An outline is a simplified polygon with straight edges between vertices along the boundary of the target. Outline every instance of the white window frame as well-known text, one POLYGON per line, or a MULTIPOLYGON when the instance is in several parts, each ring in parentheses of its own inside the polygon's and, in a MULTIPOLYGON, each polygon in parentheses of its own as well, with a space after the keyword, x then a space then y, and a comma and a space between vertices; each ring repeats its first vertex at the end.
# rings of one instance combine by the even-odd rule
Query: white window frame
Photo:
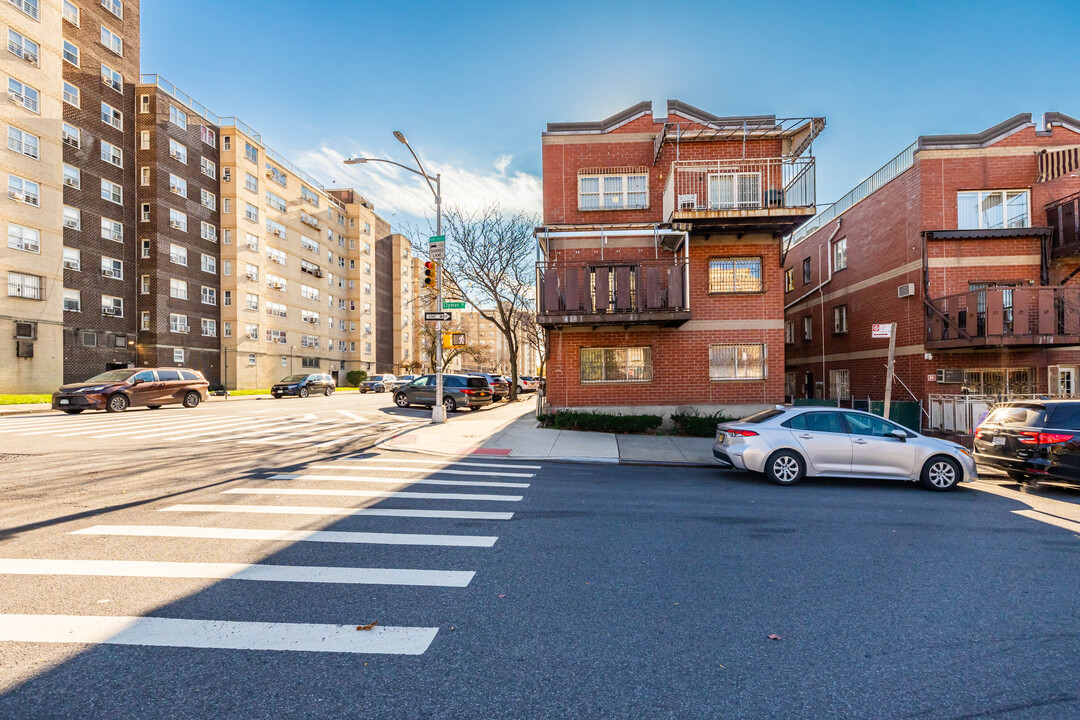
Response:
POLYGON ((81 189, 81 169, 70 165, 65 164, 63 168, 63 184, 74 189, 81 189))
POLYGON ((106 27, 102 24, 101 29, 100 41, 102 45, 118 56, 123 57, 123 38, 106 27))
POLYGON ((758 381, 768 379, 768 345, 764 343, 711 343, 709 347, 709 367, 710 381, 758 381), (760 374, 746 374, 755 372, 754 368, 758 365, 757 361, 745 357, 747 351, 752 348, 760 350, 760 374), (730 350, 730 361, 731 375, 722 374, 723 369, 728 366, 723 356, 728 355, 730 350), (747 363, 751 363, 751 370, 746 370, 747 363))
POLYGON ((123 223, 103 216, 100 221, 101 238, 112 241, 122 243, 124 239, 123 229, 123 223))
POLYGON ((81 272, 81 250, 76 248, 62 247, 63 257, 63 269, 77 272, 81 272))
POLYGON ((177 299, 187 300, 189 298, 188 293, 188 285, 186 281, 175 278, 170 278, 170 297, 177 299))
POLYGON ((829 386, 829 399, 847 400, 850 399, 850 373, 848 369, 830 369, 828 378, 829 386))
POLYGON ((101 70, 102 81, 116 92, 123 94, 123 86, 124 84, 123 75, 102 63, 101 70))
MULTIPOLYGON (((653 376, 652 346, 635 346, 633 347, 583 347, 579 349, 579 380, 581 384, 637 383, 652 382, 653 376), (605 356, 609 352, 615 354, 618 362, 618 355, 622 354, 621 364, 625 367, 623 374, 618 376, 606 377, 607 364, 605 356), (595 356, 599 353, 599 360, 593 359, 589 363, 600 370, 599 377, 586 376, 586 355, 595 356), (640 365, 634 365, 641 368, 640 377, 631 377, 631 355, 640 355, 641 360, 640 365)), ((365 323, 365 334, 370 333, 370 323, 365 323)))
POLYGON ((36 114, 40 114, 40 90, 34 87, 24 83, 12 77, 8 77, 8 88, 9 96, 24 108, 36 114))
POLYGON ((14 249, 35 254, 40 254, 40 230, 10 222, 8 224, 8 247, 14 249))
POLYGON ((65 288, 63 291, 63 308, 64 312, 81 312, 81 291, 65 288), (69 304, 70 301, 74 301, 70 307, 69 304))
POLYGON ((118 146, 116 146, 104 140, 100 140, 100 158, 105 162, 119 168, 123 168, 123 150, 118 146))
POLYGON ((170 257, 170 262, 179 265, 186 267, 188 266, 188 255, 187 248, 171 242, 169 247, 170 257))
POLYGON ((1027 188, 1005 188, 1007 189, 983 190, 966 190, 957 192, 957 229, 962 230, 972 230, 1022 228, 1031 227, 1031 191, 1027 188), (983 202, 991 195, 1000 195, 1001 203, 1002 225, 998 228, 990 228, 984 224, 983 202), (1025 223, 1021 225, 1011 225, 1009 214, 1009 195, 1023 194, 1025 198, 1025 204, 1024 213, 1025 223), (960 203, 963 198, 975 196, 977 208, 976 213, 976 227, 963 227, 960 216, 960 203))
POLYGON ((101 198, 118 205, 123 205, 123 186, 103 178, 101 180, 101 198))
POLYGON ((846 269, 848 265, 847 260, 847 237, 836 240, 833 244, 833 270, 836 271, 846 269))
POLYGON ((103 122, 116 129, 123 131, 123 113, 106 102, 101 102, 101 118, 103 122))
POLYGON ((169 110, 169 122, 185 130, 187 129, 187 115, 182 109, 170 103, 169 110))

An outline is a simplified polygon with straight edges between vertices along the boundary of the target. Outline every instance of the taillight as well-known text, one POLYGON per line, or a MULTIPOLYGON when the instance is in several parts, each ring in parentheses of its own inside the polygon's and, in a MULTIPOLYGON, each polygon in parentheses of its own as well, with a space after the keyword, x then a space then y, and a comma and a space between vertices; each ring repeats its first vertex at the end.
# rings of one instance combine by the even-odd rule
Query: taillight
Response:
POLYGON ((1021 431, 1018 439, 1020 443, 1028 445, 1049 445, 1067 442, 1074 438, 1073 434, 1057 433, 1052 433, 1029 431, 1021 431))
POLYGON ((730 429, 725 431, 729 436, 736 437, 745 437, 756 436, 759 434, 757 432, 746 430, 730 429))
POLYGON ((984 432, 989 436, 989 431, 984 430, 981 426, 975 429, 975 436, 980 439, 983 439, 984 432))

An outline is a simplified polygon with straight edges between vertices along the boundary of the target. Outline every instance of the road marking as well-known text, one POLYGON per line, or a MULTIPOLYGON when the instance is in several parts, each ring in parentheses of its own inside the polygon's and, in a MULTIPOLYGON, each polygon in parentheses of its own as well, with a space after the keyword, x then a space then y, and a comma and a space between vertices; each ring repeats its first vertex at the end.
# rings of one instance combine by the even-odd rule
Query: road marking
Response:
POLYGON ((287 433, 276 435, 274 439, 264 439, 242 440, 239 444, 257 444, 279 446, 296 445, 302 443, 343 434, 354 432, 356 427, 336 427, 324 424, 320 427, 310 429, 297 433, 287 433), (289 435, 291 439, 286 440, 276 439, 289 435))
MULTIPOLYGON (((230 434, 229 439, 233 439, 261 435, 277 430, 278 428, 291 426, 294 416, 287 416, 282 418, 264 419, 264 425, 254 430, 234 434, 230 434)), ((202 439, 198 441, 204 443, 211 442, 220 442, 221 438, 215 438, 202 439)))
POLYGON ((450 493, 424 493, 400 491, 342 490, 334 489, 304 489, 282 488, 236 488, 221 492, 224 494, 249 494, 330 496, 347 497, 367 497, 385 499, 394 498, 436 500, 493 501, 514 502, 521 501, 524 496, 450 493))
POLYGON ((356 421, 364 422, 368 422, 369 418, 364 417, 360 416, 348 411, 339 409, 337 412, 343 415, 356 421))
POLYGON ((1011 512, 1018 515, 1077 533, 1080 533, 1080 523, 1073 522, 1068 520, 1034 510, 1019 510, 1011 512))
POLYGON ((81 428, 71 432, 55 432, 63 426, 55 426, 50 429, 20 434, 27 435, 38 435, 55 433, 57 437, 65 437, 96 434, 108 430, 121 431, 133 428, 162 427, 194 422, 192 417, 172 417, 163 419, 151 418, 113 418, 111 424, 106 425, 107 420, 100 423, 95 423, 96 427, 88 430, 81 428))
POLYGON ((184 436, 194 431, 208 430, 227 431, 238 426, 246 426, 260 421, 255 420, 228 418, 218 418, 210 421, 202 420, 194 420, 183 423, 176 423, 168 427, 156 426, 149 426, 122 432, 112 432, 93 436, 89 439, 98 439, 123 436, 146 434, 148 438, 154 440, 167 437, 184 436))
POLYGON ((435 468, 409 467, 388 467, 369 465, 342 465, 335 465, 336 468, 386 472, 420 472, 438 474, 446 474, 476 476, 529 478, 536 477, 534 473, 501 472, 470 470, 459 470, 435 468))
POLYGON ((528 465, 497 462, 474 462, 450 460, 431 460, 408 458, 395 458, 380 456, 367 458, 358 456, 352 458, 334 461, 340 463, 355 462, 359 461, 380 463, 387 462, 418 464, 453 465, 515 469, 542 469, 542 465, 528 465))
POLYGON ((492 547, 498 538, 494 536, 446 535, 329 531, 220 528, 173 526, 149 526, 99 525, 74 531, 70 534, 85 535, 144 537, 192 538, 206 539, 363 544, 436 546, 459 547, 492 547))
POLYGON ((192 428, 198 432, 191 432, 186 428, 176 433, 170 432, 162 434, 154 433, 153 439, 172 437, 179 439, 188 439, 210 435, 218 435, 238 430, 249 430, 259 427, 265 426, 265 420, 259 419, 236 419, 230 424, 213 424, 207 429, 208 425, 203 425, 192 428))
MULTIPOLYGON (((270 477, 269 480, 336 480, 348 482, 359 482, 408 485, 417 484, 471 487, 492 487, 524 489, 530 487, 530 483, 521 483, 490 481, 467 481, 424 479, 386 478, 346 475, 277 474, 270 477)), ((338 469, 334 466, 328 466, 314 465, 311 469, 338 469)))
POLYGON ((245 505, 181 504, 160 509, 161 512, 207 512, 330 516, 367 516, 465 520, 511 520, 514 513, 508 512, 431 510, 413 509, 369 508, 303 506, 245 505))
POLYGON ((317 420, 305 424, 303 428, 286 432, 276 433, 273 440, 259 439, 261 440, 242 440, 239 444, 292 444, 288 442, 281 441, 282 438, 301 436, 297 442, 302 442, 307 436, 314 432, 318 432, 333 426, 334 420, 317 420))
POLYGON ((356 625, 195 620, 149 617, 118 617, 55 615, 24 615, 0 614, 0 641, 107 644, 223 649, 396 654, 419 655, 424 653, 438 633, 438 627, 376 626, 368 631, 356 631, 356 625))
POLYGON ((236 580, 346 584, 366 584, 446 587, 466 587, 476 573, 471 571, 301 566, 224 563, 93 560, 15 559, 2 558, 0 562, 0 574, 17 575, 61 575, 236 580))
MULTIPOLYGON (((337 438, 316 444, 313 447, 317 448, 330 446, 344 442, 361 438, 364 435, 349 435, 337 438)), ((354 430, 361 426, 355 426, 349 430, 354 430)))

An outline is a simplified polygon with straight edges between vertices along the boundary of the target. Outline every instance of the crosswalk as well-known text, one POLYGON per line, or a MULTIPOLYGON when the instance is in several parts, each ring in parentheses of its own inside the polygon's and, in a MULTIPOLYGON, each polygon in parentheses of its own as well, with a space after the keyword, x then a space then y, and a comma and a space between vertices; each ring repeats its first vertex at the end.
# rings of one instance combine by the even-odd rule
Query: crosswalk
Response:
POLYGON ((136 411, 122 415, 38 416, 11 417, 0 420, 0 435, 42 440, 55 438, 62 441, 119 439, 129 443, 148 442, 236 443, 241 446, 269 446, 273 447, 308 446, 323 448, 340 445, 369 435, 399 431, 425 424, 423 420, 338 410, 273 416, 251 413, 224 416, 177 409, 169 411, 136 411))
MULTIPOLYGON (((284 473, 271 469, 197 501, 157 507, 146 523, 99 522, 70 530, 64 535, 76 544, 64 557, 0 557, 0 580, 17 576, 87 578, 111 578, 113 582, 148 583, 185 580, 244 584, 253 608, 271 605, 283 588, 300 583, 313 599, 330 586, 368 586, 372 605, 378 605, 378 594, 400 586, 415 592, 464 592, 477 575, 469 566, 498 543, 500 523, 511 520, 542 466, 503 462, 477 462, 354 455, 284 473), (346 565, 327 564, 325 552, 315 555, 322 563, 301 564, 305 549, 332 548, 359 545, 358 552, 384 561, 364 564, 355 554, 344 555, 346 565), (448 532, 447 521, 460 520, 485 523, 477 533, 448 532), (386 553, 420 552, 429 561, 395 564, 386 553), (311 524, 322 517, 334 522, 350 517, 347 531, 311 524), (426 492, 409 489, 432 484, 457 486, 452 492, 426 492), (151 559, 166 554, 167 560, 151 559)), ((295 618, 301 622, 266 622, 257 617, 237 619, 233 610, 222 609, 223 618, 157 617, 169 611, 135 615, 0 613, 0 642, 104 644, 213 649, 411 655, 424 654, 440 634, 436 624, 356 624, 356 617, 341 617, 339 623, 307 622, 326 615, 295 618)), ((433 600, 429 615, 443 617, 445 595, 433 600)))

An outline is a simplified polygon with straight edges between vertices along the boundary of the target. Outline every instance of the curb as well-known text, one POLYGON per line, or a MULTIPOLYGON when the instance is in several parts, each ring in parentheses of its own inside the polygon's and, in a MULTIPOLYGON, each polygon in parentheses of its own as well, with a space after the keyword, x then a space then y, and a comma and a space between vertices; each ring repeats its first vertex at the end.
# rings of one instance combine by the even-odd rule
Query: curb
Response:
POLYGON ((665 467, 702 468, 724 469, 719 463, 711 464, 705 463, 670 461, 626 460, 619 458, 530 456, 492 456, 465 454, 436 451, 426 451, 413 448, 393 447, 388 444, 393 437, 375 443, 374 447, 387 451, 426 455, 434 455, 447 458, 500 459, 515 461, 539 461, 581 464, 614 465, 665 467))

